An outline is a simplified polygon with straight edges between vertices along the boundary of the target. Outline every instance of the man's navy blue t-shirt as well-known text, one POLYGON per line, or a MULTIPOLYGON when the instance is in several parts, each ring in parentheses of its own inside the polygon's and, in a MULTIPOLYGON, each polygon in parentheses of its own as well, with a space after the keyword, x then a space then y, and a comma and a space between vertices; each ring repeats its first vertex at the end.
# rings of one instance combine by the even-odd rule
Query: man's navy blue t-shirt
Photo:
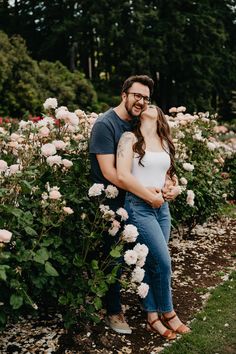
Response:
MULTIPOLYGON (((91 178, 94 183, 102 183, 105 187, 111 183, 104 177, 99 166, 96 156, 96 154, 111 154, 116 156, 117 146, 120 138, 122 134, 126 131, 131 131, 131 122, 120 119, 112 108, 106 112, 99 117, 97 119, 92 129, 90 139, 89 147, 91 166, 91 178)), ((123 206, 124 201, 125 191, 119 188, 119 195, 116 199, 117 205, 123 206)))

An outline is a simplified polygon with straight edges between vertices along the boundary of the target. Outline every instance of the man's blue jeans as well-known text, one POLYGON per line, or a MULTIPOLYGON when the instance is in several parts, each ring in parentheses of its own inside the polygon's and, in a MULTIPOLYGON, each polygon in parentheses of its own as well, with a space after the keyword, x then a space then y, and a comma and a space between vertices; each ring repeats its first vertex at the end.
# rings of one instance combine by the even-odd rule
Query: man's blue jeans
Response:
POLYGON ((152 207, 141 199, 131 193, 126 194, 125 208, 129 215, 128 223, 133 224, 137 227, 139 234, 137 239, 137 243, 145 244, 150 249, 144 266, 145 272, 145 276, 143 281, 149 285, 149 291, 147 296, 143 300, 143 307, 146 312, 157 312, 162 313, 169 312, 173 310, 171 283, 171 260, 168 248, 168 244, 170 233, 171 221, 168 203, 166 202, 159 208, 154 208, 152 207))
MULTIPOLYGON (((122 311, 121 302, 121 293, 120 295, 121 286, 119 280, 121 276, 122 272, 122 268, 123 258, 116 258, 113 263, 112 263, 107 267, 106 272, 107 274, 111 272, 114 267, 118 264, 121 266, 117 273, 117 281, 109 286, 108 290, 104 297, 104 304, 108 315, 113 315, 118 314, 122 311)), ((112 248, 119 240, 119 233, 115 236, 111 236, 108 232, 104 232, 103 237, 104 243, 103 254, 104 260, 108 256, 112 248)), ((116 199, 107 199, 104 204, 108 205, 113 211, 117 211, 120 207, 124 207, 124 199, 114 198, 116 199)))

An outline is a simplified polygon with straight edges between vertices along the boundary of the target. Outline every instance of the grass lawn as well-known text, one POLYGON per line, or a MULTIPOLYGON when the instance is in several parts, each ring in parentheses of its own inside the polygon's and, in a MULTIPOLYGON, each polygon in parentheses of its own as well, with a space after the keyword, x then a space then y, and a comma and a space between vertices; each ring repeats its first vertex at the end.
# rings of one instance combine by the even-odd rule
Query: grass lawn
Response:
POLYGON ((212 294, 203 310, 196 315, 196 319, 191 323, 192 333, 183 336, 169 347, 162 351, 163 354, 236 354, 236 272, 233 272, 228 281, 214 289, 212 294))

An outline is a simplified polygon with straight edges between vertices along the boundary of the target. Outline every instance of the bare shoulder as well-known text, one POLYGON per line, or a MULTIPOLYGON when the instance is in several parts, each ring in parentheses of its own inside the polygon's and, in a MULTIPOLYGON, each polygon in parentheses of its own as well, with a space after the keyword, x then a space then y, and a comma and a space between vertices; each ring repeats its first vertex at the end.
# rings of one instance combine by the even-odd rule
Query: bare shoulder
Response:
POLYGON ((134 144, 135 140, 135 135, 131 132, 124 132, 121 136, 121 138, 120 138, 117 150, 117 156, 120 157, 124 157, 124 152, 132 148, 130 147, 134 144))
POLYGON ((136 139, 135 135, 133 135, 135 134, 129 131, 126 132, 124 132, 121 136, 119 143, 127 142, 131 142, 134 143, 136 139))

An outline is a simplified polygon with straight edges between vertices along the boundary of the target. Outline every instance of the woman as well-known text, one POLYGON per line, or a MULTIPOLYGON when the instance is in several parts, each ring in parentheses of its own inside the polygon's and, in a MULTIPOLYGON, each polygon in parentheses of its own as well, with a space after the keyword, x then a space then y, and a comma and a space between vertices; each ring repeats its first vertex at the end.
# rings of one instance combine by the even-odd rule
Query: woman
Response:
POLYGON ((145 277, 144 281, 149 284, 149 291, 147 296, 143 301, 143 307, 147 314, 147 330, 160 334, 165 339, 171 340, 176 338, 176 333, 184 334, 191 330, 180 321, 173 308, 171 285, 171 261, 168 249, 168 244, 171 223, 169 209, 167 201, 175 198, 179 193, 179 187, 172 183, 170 188, 166 188, 168 178, 174 179, 174 157, 175 149, 170 136, 170 130, 164 114, 159 107, 151 105, 140 115, 140 120, 134 132, 127 132, 123 134, 118 145, 117 156, 117 175, 127 192, 125 207, 129 215, 129 223, 133 223, 138 228, 139 234, 137 242, 146 244, 149 249, 149 253, 145 265, 145 277), (138 190, 138 185, 155 190, 159 193, 159 207, 153 207, 146 201, 140 198, 140 194, 138 190))

